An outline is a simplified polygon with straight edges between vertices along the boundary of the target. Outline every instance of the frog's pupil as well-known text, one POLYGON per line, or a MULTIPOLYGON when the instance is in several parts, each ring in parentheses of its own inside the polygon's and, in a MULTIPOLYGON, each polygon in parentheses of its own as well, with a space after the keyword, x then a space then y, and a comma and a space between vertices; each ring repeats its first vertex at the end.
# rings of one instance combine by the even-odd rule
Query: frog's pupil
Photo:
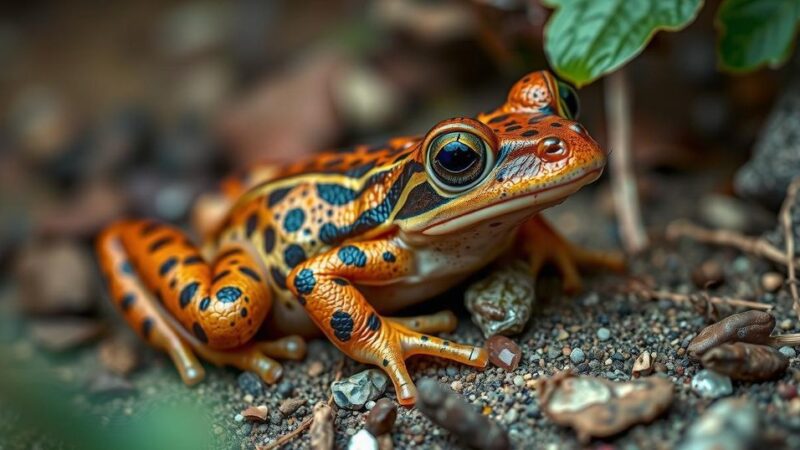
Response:
POLYGON ((453 173, 460 173, 466 170, 474 164, 479 157, 477 153, 464 143, 457 141, 451 141, 443 146, 436 156, 437 162, 444 168, 453 173))

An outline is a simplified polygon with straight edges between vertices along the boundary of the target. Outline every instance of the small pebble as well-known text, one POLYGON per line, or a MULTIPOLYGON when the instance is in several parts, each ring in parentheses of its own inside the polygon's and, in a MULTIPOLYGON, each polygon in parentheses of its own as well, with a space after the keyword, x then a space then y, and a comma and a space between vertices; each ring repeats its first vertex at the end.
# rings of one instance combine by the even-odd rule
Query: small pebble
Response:
POLYGON ((572 362, 577 365, 585 361, 585 354, 583 350, 579 348, 573 348, 569 356, 572 362))
POLYGON ((324 364, 319 361, 312 361, 309 365, 307 372, 310 377, 316 377, 320 375, 324 372, 325 368, 324 364))
POLYGON ((493 364, 510 372, 516 369, 521 358, 521 350, 515 342, 504 336, 500 335, 496 335, 489 338, 486 343, 489 353, 489 359, 493 364))
POLYGON ((236 414, 234 417, 235 422, 243 422, 244 420, 244 416, 241 414, 236 414))
POLYGON ((733 390, 731 379, 728 377, 709 370, 704 369, 700 371, 692 378, 691 385, 693 391, 702 397, 707 398, 717 398, 726 396, 732 394, 733 390))
POLYGON ((362 429, 352 436, 348 444, 347 450, 378 450, 379 448, 377 439, 365 429, 362 429))
POLYGON ((268 416, 268 407, 265 405, 260 405, 258 406, 250 406, 239 414, 246 419, 252 421, 265 422, 268 416))
POLYGON ((366 428, 372 435, 377 436, 390 432, 395 422, 397 415, 397 407, 394 402, 386 398, 381 398, 370 411, 366 419, 366 428))
POLYGON ((264 385, 262 381, 259 376, 252 372, 244 372, 240 374, 237 380, 240 389, 246 393, 256 397, 263 394, 264 385))
POLYGON ((306 403, 306 399, 295 398, 291 398, 283 401, 280 405, 278 409, 285 416, 289 416, 295 412, 303 405, 306 403))
POLYGON ((787 346, 783 346, 778 349, 779 352, 788 358, 795 358, 797 355, 796 351, 791 347, 787 346))
POLYGON ((367 402, 371 400, 375 400, 384 393, 388 384, 388 378, 382 370, 374 369, 368 369, 341 380, 332 383, 331 388, 334 400, 339 407, 351 410, 358 410, 364 407, 367 402))
POLYGON ((611 334, 610 330, 604 327, 602 327, 597 330, 597 336, 600 341, 606 341, 611 338, 611 334))
POLYGON ((522 376, 518 375, 516 375, 513 379, 513 383, 515 386, 520 387, 524 386, 525 382, 524 378, 522 376))
POLYGON ((784 277, 782 274, 775 272, 767 272, 762 275, 761 279, 761 283, 762 287, 765 291, 773 293, 779 290, 783 286, 784 282, 784 277))

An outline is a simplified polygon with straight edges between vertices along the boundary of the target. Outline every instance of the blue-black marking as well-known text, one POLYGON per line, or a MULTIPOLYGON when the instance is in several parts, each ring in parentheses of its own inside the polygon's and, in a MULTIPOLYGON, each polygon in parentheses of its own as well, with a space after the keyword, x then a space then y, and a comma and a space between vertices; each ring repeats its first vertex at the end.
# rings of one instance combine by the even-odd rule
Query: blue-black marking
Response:
POLYGON ((306 254, 302 247, 296 244, 290 244, 285 248, 284 253, 284 260, 286 264, 289 268, 293 268, 304 261, 306 258, 306 254))
POLYGON ((491 119, 488 123, 491 124, 499 123, 504 121, 510 116, 506 114, 507 115, 503 115, 497 116, 491 119))
POLYGON ((288 211, 284 219, 283 224, 284 229, 288 232, 296 232, 302 227, 305 220, 305 215, 304 211, 300 208, 294 208, 288 211))
POLYGON ((199 282, 192 282, 184 287, 181 291, 179 297, 179 303, 181 308, 185 308, 191 301, 196 293, 199 286, 199 282))
POLYGON ((332 281, 338 285, 342 286, 346 286, 350 284, 349 281, 343 278, 340 278, 336 277, 338 278, 333 278, 332 281))
POLYGON ((202 257, 198 255, 191 255, 193 256, 186 257, 183 262, 184 265, 192 265, 202 263, 203 261, 202 257))
POLYGON ((351 334, 353 330, 354 324, 352 316, 348 313, 339 309, 338 311, 334 312, 330 321, 330 325, 334 332, 334 335, 341 341, 347 341, 351 338, 351 334))
POLYGON ((239 288, 232 286, 227 286, 222 288, 217 292, 216 296, 218 300, 223 303, 230 303, 234 302, 240 298, 242 292, 239 288))
POLYGON ((192 327, 193 332, 194 334, 197 338, 199 340, 203 343, 208 343, 208 339, 206 334, 205 332, 199 323, 195 322, 192 327))
POLYGON ((521 136, 526 137, 531 137, 536 135, 540 133, 538 132, 540 131, 533 129, 521 133, 521 136))
POLYGON ((132 293, 126 293, 122 298, 120 304, 122 311, 126 311, 130 309, 131 306, 135 303, 136 299, 135 295, 132 293))
POLYGON ((164 276, 177 265, 178 261, 176 257, 171 257, 168 259, 163 263, 161 265, 159 269, 159 275, 163 277, 164 276))
POLYGON ((270 193, 267 197, 267 207, 273 207, 282 201, 294 186, 289 187, 277 189, 270 193))
POLYGON ((156 251, 173 242, 175 238, 168 236, 157 240, 150 245, 148 249, 150 253, 156 252, 156 251))
POLYGON ((217 261, 221 261, 225 259, 234 255, 240 254, 243 250, 235 248, 230 250, 229 250, 218 255, 216 259, 217 261))
POLYGON ((371 313, 367 321, 367 326, 370 330, 375 331, 377 331, 381 326, 381 321, 379 317, 375 313, 371 313))
POLYGON ((252 269, 243 266, 239 268, 239 271, 250 278, 257 282, 261 283, 261 279, 259 275, 252 269))
POLYGON ((162 227, 162 225, 156 222, 149 222, 144 225, 144 226, 141 231, 140 235, 144 237, 151 234, 157 230, 162 227))
POLYGON ((356 246, 348 245, 340 248, 337 254, 339 259, 343 263, 348 266, 364 267, 367 261, 367 257, 365 253, 360 249, 356 246))
POLYGON ((413 189, 409 195, 415 201, 406 201, 398 212, 395 218, 400 220, 415 217, 441 206, 451 201, 453 198, 440 196, 433 187, 428 183, 421 183, 413 189))
POLYGON ((246 220, 245 229, 245 233, 248 238, 253 234, 258 225, 258 215, 255 211, 254 213, 250 214, 246 220))
POLYGON ((205 297, 200 301, 199 306, 200 311, 205 311, 210 306, 211 300, 210 302, 210 297, 205 297))
POLYGON ((230 274, 230 272, 229 270, 225 270, 217 274, 213 277, 211 281, 212 283, 213 284, 230 274))
POLYGON ((121 263, 120 268, 121 272, 125 274, 133 274, 133 268, 130 262, 131 261, 126 260, 121 263))
POLYGON ((302 269, 295 278, 294 282, 295 288, 301 295, 305 295, 311 293, 315 287, 316 281, 313 271, 309 269, 302 269))
POLYGON ((283 290, 287 289, 286 281, 286 277, 281 271, 278 267, 273 266, 270 270, 270 273, 276 285, 283 290))
POLYGON ((267 254, 271 253, 274 249, 276 238, 275 229, 271 226, 267 226, 263 232, 263 246, 264 250, 267 254))
POLYGON ((248 312, 247 308, 242 308, 240 312, 241 317, 246 318, 248 314, 248 312))
POLYGON ((317 191, 320 198, 329 204, 339 206, 352 202, 357 196, 357 191, 334 183, 321 183, 317 185, 317 191))
POLYGON ((141 326, 142 334, 145 339, 148 339, 153 327, 153 321, 151 318, 147 317, 143 321, 141 326))
POLYGON ((385 251, 382 255, 384 261, 387 262, 391 263, 396 261, 396 257, 393 253, 389 251, 385 251))

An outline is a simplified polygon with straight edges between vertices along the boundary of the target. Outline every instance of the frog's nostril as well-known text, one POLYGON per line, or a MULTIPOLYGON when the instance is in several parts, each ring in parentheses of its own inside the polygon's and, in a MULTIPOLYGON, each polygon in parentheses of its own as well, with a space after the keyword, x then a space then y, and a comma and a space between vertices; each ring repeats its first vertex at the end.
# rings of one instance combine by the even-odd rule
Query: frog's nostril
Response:
POLYGON ((567 154, 567 144, 562 140, 555 137, 549 137, 540 141, 538 145, 539 154, 544 158, 551 159, 559 159, 567 154))

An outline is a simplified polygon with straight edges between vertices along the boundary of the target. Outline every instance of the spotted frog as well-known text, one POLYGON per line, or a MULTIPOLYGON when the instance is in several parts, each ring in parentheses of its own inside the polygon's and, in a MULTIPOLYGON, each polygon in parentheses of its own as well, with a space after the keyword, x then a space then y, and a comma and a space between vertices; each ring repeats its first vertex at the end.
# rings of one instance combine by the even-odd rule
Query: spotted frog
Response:
POLYGON ((286 167, 262 166, 224 182, 220 193, 201 201, 194 217, 205 243, 199 247, 178 228, 152 220, 122 220, 107 227, 97 239, 97 250, 113 301, 133 329, 148 343, 168 353, 186 384, 195 384, 205 376, 198 358, 255 372, 268 383, 276 382, 283 370, 276 359, 301 359, 306 353, 305 339, 321 331, 338 349, 357 361, 376 365, 389 375, 401 404, 414 405, 417 393, 404 361, 412 355, 433 355, 482 369, 488 363, 487 349, 434 337, 436 333, 453 331, 457 321, 450 311, 415 318, 392 315, 403 307, 429 299, 460 282, 508 251, 524 252, 535 275, 547 260, 559 266, 567 289, 579 288, 578 265, 587 264, 620 267, 619 258, 583 250, 566 243, 539 215, 539 211, 559 203, 601 175, 607 154, 574 119, 577 105, 573 90, 546 72, 534 72, 514 84, 503 106, 474 118, 458 117, 438 123, 423 136, 396 138, 381 146, 359 146, 347 152, 327 152, 286 167))

